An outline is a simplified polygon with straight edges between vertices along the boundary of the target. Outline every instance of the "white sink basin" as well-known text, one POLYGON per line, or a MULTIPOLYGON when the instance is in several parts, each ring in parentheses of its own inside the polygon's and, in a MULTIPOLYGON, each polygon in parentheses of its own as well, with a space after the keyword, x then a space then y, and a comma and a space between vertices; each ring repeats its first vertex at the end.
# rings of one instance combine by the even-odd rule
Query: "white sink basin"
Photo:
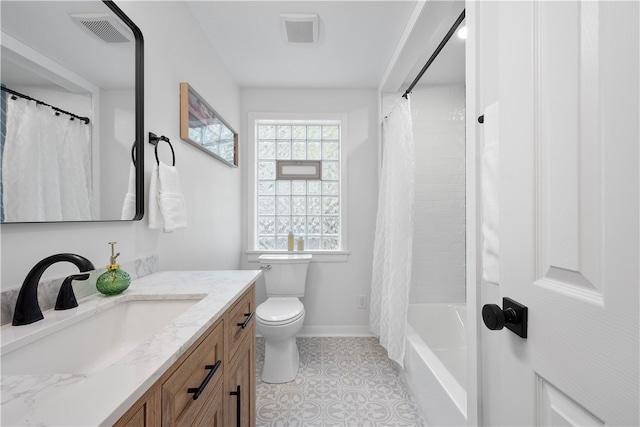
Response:
MULTIPOLYGON (((44 335, 34 341, 32 338, 23 340, 25 345, 13 341, 10 346, 3 344, 1 360, 2 375, 76 374, 87 374, 99 371, 113 364, 134 348, 148 339, 200 300, 200 299, 135 299, 123 300, 105 309, 86 316, 78 316, 60 329, 52 326, 50 334, 40 330, 38 335, 44 335)), ((29 326, 18 326, 24 328, 29 326)))

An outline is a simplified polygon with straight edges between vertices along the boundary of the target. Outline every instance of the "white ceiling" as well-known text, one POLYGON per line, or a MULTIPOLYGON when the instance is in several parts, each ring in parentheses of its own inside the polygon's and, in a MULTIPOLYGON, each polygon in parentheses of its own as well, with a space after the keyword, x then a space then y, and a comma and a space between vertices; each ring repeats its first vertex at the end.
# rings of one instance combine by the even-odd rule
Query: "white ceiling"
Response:
POLYGON ((377 88, 397 46, 415 5, 416 0, 353 0, 331 1, 315 0, 299 1, 187 1, 188 6, 232 75, 241 87, 332 88, 371 89, 377 88), (315 44, 292 44, 284 42, 279 25, 280 13, 314 13, 319 15, 319 42, 315 44))
MULTIPOLYGON (((251 1, 189 0, 185 2, 220 57, 241 87, 324 88, 373 89, 378 87, 417 4, 416 0, 304 0, 282 1, 265 0, 251 1), (315 44, 290 44, 283 40, 279 18, 280 13, 315 13, 319 15, 319 42, 315 44)), ((54 24, 60 33, 62 28, 83 33, 78 36, 64 34, 67 38, 64 43, 54 40, 49 32, 47 37, 42 37, 39 30, 52 23, 54 19, 69 20, 69 13, 90 11, 93 5, 104 7, 100 1, 83 1, 27 2, 2 0, 2 30, 45 53, 62 46, 62 51, 52 55, 72 69, 82 70, 70 64, 80 58, 82 67, 95 65, 94 69, 81 71, 80 75, 91 75, 103 87, 119 87, 132 84, 132 70, 126 68, 126 78, 119 74, 125 66, 116 70, 90 58, 88 52, 97 49, 88 49, 69 45, 85 35, 74 23, 54 24), (32 5, 39 11, 28 19, 12 19, 32 5)), ((399 82, 405 81, 405 87, 413 79, 464 6, 464 2, 428 2, 420 25, 434 28, 430 31, 413 33, 419 47, 424 51, 411 67, 402 72, 399 82)), ((420 85, 448 84, 464 82, 464 42, 454 36, 421 80, 420 85)), ((31 76, 23 71, 13 73, 7 61, 2 61, 3 80, 14 74, 17 83, 31 76)))

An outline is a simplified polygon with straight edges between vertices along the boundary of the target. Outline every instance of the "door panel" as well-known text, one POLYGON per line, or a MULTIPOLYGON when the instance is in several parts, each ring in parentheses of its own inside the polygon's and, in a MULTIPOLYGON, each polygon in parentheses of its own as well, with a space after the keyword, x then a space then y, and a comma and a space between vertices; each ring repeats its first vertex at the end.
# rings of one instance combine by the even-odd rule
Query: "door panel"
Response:
POLYGON ((484 377, 484 424, 489 425, 639 425, 639 403, 639 229, 639 114, 640 82, 638 25, 640 12, 638 2, 539 2, 501 2, 499 8, 500 56, 500 259, 501 263, 499 297, 511 297, 529 307, 528 339, 522 339, 505 330, 484 332, 482 337, 494 345, 483 347, 483 358, 497 362, 489 363, 492 375, 484 377))
POLYGON ((538 377, 538 394, 539 410, 538 415, 539 425, 550 426, 604 426, 603 422, 591 414, 584 408, 557 389, 542 379, 538 377))
POLYGON ((538 167, 537 239, 541 244, 537 250, 539 283, 552 287, 565 287, 568 293, 588 294, 596 300, 602 299, 602 286, 598 250, 601 246, 602 216, 601 182, 602 178, 602 148, 599 129, 599 106, 598 17, 598 2, 581 3, 563 2, 556 4, 539 4, 534 12, 538 17, 537 33, 539 58, 535 61, 537 102, 534 113, 538 119, 535 145, 539 147, 536 160, 538 167))

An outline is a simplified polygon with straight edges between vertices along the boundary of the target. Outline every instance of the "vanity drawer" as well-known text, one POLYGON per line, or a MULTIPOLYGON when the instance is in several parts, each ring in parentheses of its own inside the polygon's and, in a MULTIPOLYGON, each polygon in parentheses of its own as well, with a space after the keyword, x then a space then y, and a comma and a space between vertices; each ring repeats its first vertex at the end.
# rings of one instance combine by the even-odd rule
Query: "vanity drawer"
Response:
POLYGON ((227 326, 226 336, 228 337, 227 348, 227 353, 231 358, 236 353, 240 345, 245 337, 250 336, 255 337, 255 295, 254 291, 255 285, 252 285, 236 302, 229 310, 226 322, 227 326))
POLYGON ((163 410, 162 425, 167 426, 183 425, 188 426, 195 425, 212 400, 217 399, 213 396, 222 388, 223 368, 223 323, 219 322, 210 333, 171 375, 162 385, 162 406, 163 410), (194 400, 195 393, 199 396, 194 400))

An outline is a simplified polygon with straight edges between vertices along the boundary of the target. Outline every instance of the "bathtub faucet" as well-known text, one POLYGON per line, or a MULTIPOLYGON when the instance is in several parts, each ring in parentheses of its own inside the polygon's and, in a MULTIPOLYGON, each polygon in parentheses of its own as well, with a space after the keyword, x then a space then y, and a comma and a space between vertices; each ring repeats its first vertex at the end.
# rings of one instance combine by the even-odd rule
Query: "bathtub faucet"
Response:
MULTIPOLYGON (((12 325, 17 326, 31 324, 44 318, 38 302, 37 294, 37 290, 41 276, 48 267, 55 263, 63 261, 70 262, 77 266, 81 272, 95 270, 94 265, 87 259, 79 255, 68 253, 63 253, 50 256, 42 260, 35 265, 28 274, 24 281, 19 293, 15 308, 12 325)), ((62 298, 68 297, 69 286, 62 285, 61 292, 66 291, 62 298)), ((89 274, 83 275, 69 276, 75 279, 84 280, 88 278, 89 274)), ((59 296, 58 300, 62 299, 59 296)), ((68 284, 70 285, 70 279, 68 284)))

